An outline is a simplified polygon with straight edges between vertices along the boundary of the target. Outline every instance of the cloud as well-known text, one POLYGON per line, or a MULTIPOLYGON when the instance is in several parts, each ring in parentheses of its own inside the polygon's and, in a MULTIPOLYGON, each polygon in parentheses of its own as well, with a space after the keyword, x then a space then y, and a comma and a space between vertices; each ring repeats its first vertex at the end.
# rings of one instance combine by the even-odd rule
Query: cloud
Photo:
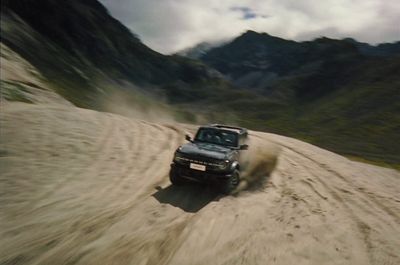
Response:
POLYGON ((230 8, 231 11, 238 12, 242 14, 242 19, 244 20, 253 19, 259 17, 266 18, 269 16, 265 15, 256 13, 255 11, 248 7, 247 7, 234 6, 230 8))
POLYGON ((358 40, 371 43, 389 42, 400 40, 400 29, 399 25, 400 9, 400 0, 327 0, 323 1, 305 0, 223 0, 219 1, 207 0, 100 0, 110 11, 112 15, 118 19, 139 36, 144 43, 155 50, 164 53, 171 53, 194 45, 203 41, 211 42, 234 38, 247 30, 252 30, 290 39, 301 40, 307 40, 323 36, 334 38, 352 37, 358 40))

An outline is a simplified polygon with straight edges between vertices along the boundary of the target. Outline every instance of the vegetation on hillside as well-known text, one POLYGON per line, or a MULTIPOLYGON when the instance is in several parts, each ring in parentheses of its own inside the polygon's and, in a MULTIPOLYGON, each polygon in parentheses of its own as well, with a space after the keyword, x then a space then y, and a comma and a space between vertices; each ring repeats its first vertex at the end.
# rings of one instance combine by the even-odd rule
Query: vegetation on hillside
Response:
MULTIPOLYGON (((198 123, 213 122, 233 123, 254 129, 278 133, 302 139, 340 153, 393 165, 400 165, 400 42, 373 46, 350 39, 338 40, 323 38, 305 42, 297 42, 249 31, 228 43, 203 51, 199 61, 179 56, 166 56, 153 51, 142 43, 139 38, 118 21, 96 0, 74 0, 68 1, 46 0, 3 0, 1 14, 1 41, 38 69, 56 91, 77 106, 101 110, 121 112, 121 108, 110 108, 106 102, 111 101, 116 94, 124 98, 124 104, 131 105, 138 110, 158 109, 162 112, 171 111, 179 120, 198 123)), ((10 90, 7 85, 8 96, 14 100, 23 99, 19 90, 10 90)))

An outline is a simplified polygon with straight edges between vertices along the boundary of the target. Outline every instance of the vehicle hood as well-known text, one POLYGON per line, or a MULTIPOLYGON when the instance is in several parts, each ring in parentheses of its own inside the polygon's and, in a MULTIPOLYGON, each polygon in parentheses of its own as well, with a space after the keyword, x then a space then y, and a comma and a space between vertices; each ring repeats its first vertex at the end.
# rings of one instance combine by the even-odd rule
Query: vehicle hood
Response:
POLYGON ((211 158, 220 160, 227 159, 228 159, 230 154, 233 151, 229 148, 225 147, 222 146, 209 143, 187 143, 178 149, 180 153, 185 154, 191 156, 199 156, 211 158))

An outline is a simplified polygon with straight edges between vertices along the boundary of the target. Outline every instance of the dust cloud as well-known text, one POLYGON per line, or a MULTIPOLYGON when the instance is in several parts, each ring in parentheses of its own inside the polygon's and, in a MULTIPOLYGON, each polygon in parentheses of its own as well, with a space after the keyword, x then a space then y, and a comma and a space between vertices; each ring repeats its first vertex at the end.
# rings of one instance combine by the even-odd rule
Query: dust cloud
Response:
POLYGON ((161 97, 155 98, 157 97, 153 94, 146 93, 144 88, 130 86, 122 89, 113 90, 99 100, 101 108, 107 112, 118 114, 123 116, 140 120, 145 120, 150 122, 163 123, 170 123, 176 122, 175 111, 172 107, 168 106, 161 97))
POLYGON ((242 171, 241 176, 241 181, 236 189, 232 194, 236 194, 243 190, 249 189, 254 190, 260 189, 264 187, 268 178, 272 173, 276 167, 281 149, 279 146, 271 142, 266 141, 260 139, 255 136, 250 134, 249 140, 247 142, 250 148, 246 151, 243 151, 243 154, 241 158, 242 171))

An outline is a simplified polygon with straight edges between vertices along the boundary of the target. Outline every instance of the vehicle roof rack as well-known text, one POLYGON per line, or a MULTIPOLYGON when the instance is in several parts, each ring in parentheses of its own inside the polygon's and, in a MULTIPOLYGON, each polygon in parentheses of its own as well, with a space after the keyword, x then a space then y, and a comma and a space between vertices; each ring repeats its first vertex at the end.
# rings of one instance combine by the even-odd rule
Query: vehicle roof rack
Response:
POLYGON ((222 128, 230 129, 234 129, 239 131, 239 134, 243 135, 247 135, 247 133, 248 133, 246 128, 234 126, 219 124, 211 124, 207 126, 212 127, 220 128, 224 129, 222 128))

